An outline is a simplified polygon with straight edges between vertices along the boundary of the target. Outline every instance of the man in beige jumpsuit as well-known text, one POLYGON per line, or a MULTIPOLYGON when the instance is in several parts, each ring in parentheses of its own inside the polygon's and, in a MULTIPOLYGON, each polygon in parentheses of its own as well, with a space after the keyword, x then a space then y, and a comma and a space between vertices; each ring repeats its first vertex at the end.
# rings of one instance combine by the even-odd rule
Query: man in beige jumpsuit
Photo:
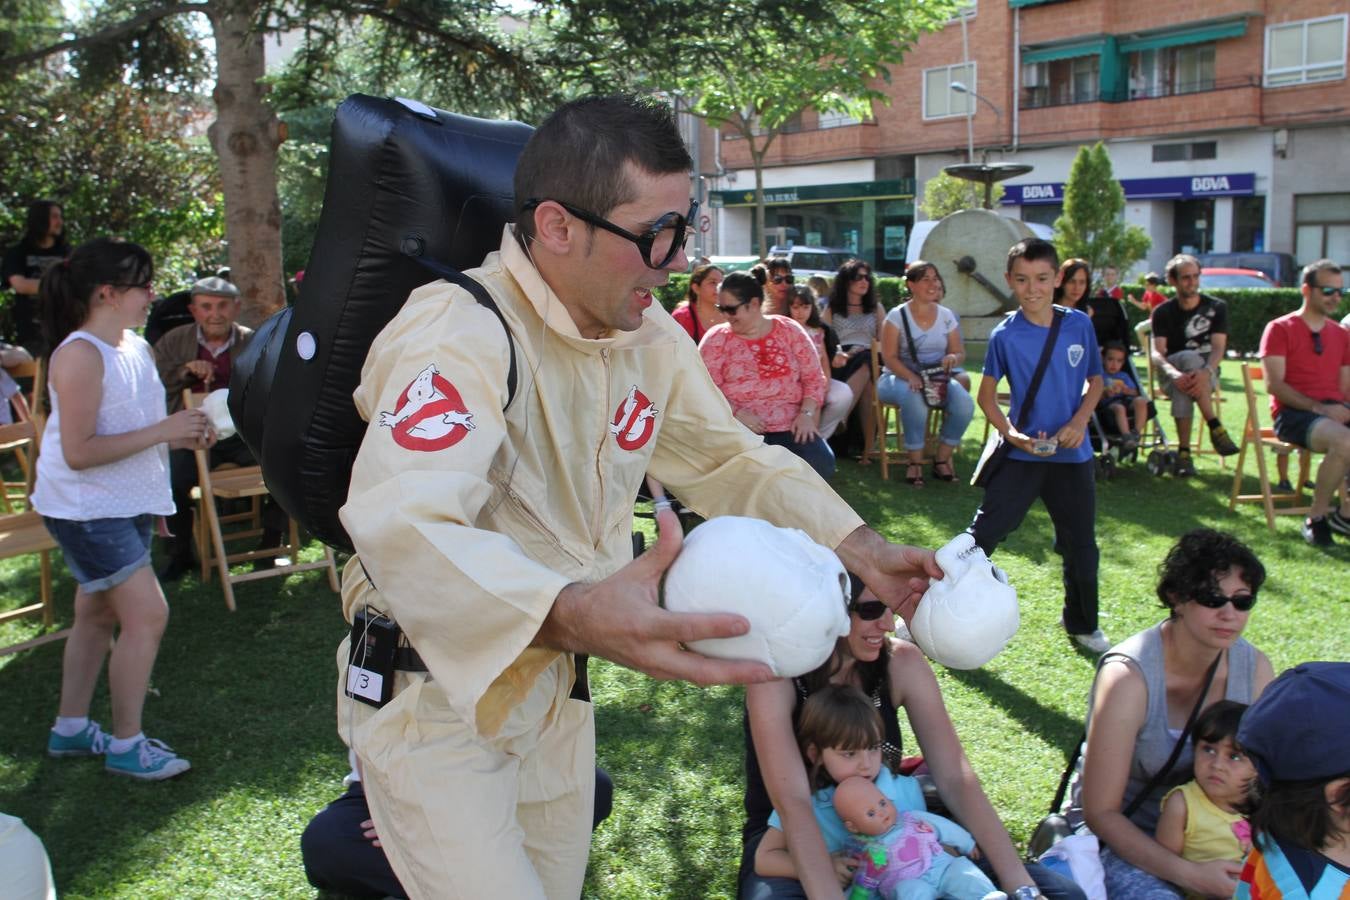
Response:
POLYGON ((506 410, 509 345, 500 322, 465 291, 440 281, 419 288, 371 346, 354 401, 369 424, 341 516, 359 554, 345 569, 343 599, 347 619, 367 606, 395 619, 429 671, 397 673, 392 701, 378 710, 343 697, 348 645, 339 649, 339 729, 361 759, 372 816, 395 873, 413 898, 578 898, 582 889, 589 843, 594 771, 594 722, 589 702, 571 698, 576 654, 589 653, 658 677, 708 684, 765 681, 772 675, 761 663, 718 661, 681 649, 682 641, 743 633, 748 624, 740 616, 673 614, 658 607, 659 576, 679 552, 679 524, 669 509, 658 514, 660 536, 654 549, 633 561, 630 540, 633 498, 646 472, 675 488, 683 502, 705 516, 736 513, 801 528, 829 547, 894 607, 911 612, 929 575, 940 575, 931 552, 884 542, 797 456, 765 444, 735 420, 683 330, 653 300, 651 289, 688 265, 682 246, 689 203, 689 158, 667 108, 621 98, 590 98, 563 106, 531 137, 516 172, 517 223, 472 275, 489 289, 507 320, 518 358, 519 387, 506 410))

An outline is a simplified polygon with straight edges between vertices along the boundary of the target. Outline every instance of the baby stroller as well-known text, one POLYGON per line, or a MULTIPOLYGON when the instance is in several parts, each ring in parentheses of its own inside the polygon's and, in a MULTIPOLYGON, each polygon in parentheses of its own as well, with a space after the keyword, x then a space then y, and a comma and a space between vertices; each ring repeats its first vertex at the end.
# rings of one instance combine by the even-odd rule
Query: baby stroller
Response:
MULTIPOLYGON (((1138 461, 1141 451, 1147 451, 1146 466, 1150 473, 1158 477, 1174 470, 1177 456, 1168 446, 1165 432, 1157 415, 1157 410, 1152 398, 1148 402, 1148 421, 1153 425, 1151 437, 1146 431, 1136 444, 1129 433, 1122 433, 1113 415, 1103 415, 1109 405, 1104 397, 1093 412, 1089 429, 1089 436, 1095 455, 1095 474, 1098 481, 1109 480, 1116 474, 1122 463, 1138 461)), ((1122 373, 1142 395, 1146 392, 1131 362, 1127 357, 1122 373)))

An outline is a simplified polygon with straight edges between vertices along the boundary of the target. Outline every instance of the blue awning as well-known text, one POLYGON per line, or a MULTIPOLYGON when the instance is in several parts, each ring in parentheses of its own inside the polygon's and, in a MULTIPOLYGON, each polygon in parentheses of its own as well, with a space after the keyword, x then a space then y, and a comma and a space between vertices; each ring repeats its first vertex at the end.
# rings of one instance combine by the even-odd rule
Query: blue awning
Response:
POLYGON ((1037 5, 1042 5, 1055 2, 1060 2, 1060 0, 1009 0, 1009 7, 1014 9, 1019 8, 1037 5))

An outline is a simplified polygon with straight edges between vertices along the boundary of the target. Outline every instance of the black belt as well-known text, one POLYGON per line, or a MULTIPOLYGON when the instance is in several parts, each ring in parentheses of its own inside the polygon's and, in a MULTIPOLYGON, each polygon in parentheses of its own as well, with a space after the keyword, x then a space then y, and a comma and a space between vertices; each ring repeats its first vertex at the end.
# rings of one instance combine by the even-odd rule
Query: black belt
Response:
MULTIPOLYGON (((410 645, 397 647, 393 663, 395 669, 408 672, 427 672, 428 668, 416 650, 410 645)), ((590 703, 587 672, 588 654, 576 654, 575 659, 576 678, 568 698, 590 703)))

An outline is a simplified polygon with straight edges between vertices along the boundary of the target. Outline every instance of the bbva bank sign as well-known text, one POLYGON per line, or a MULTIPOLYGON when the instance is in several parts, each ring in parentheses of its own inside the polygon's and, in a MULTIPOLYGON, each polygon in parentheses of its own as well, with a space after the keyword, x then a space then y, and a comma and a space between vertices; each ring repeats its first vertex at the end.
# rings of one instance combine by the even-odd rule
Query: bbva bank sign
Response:
MULTIPOLYGON (((1159 200, 1184 199, 1197 197, 1248 196, 1255 193, 1255 173, 1227 173, 1193 176, 1182 176, 1159 178, 1121 179, 1121 185, 1128 200, 1159 200)), ((1027 184, 1009 184, 1005 186, 1006 193, 1001 200, 1001 205, 1043 205, 1063 202, 1063 182, 1027 184)))

